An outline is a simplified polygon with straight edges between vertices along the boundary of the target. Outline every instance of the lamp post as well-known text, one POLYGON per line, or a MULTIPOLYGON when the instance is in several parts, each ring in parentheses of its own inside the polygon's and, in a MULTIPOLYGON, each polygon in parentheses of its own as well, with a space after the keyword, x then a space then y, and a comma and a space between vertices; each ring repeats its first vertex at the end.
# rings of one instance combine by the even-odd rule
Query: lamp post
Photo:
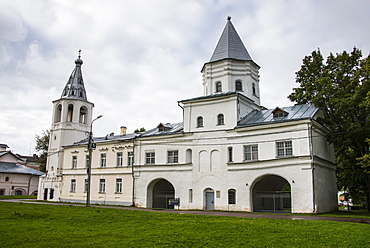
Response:
POLYGON ((102 115, 99 115, 98 117, 93 120, 92 121, 90 125, 90 130, 88 140, 88 149, 89 157, 87 169, 87 195, 86 206, 89 207, 90 205, 90 197, 91 179, 91 166, 93 145, 92 140, 93 136, 92 129, 93 122, 102 117, 102 115))

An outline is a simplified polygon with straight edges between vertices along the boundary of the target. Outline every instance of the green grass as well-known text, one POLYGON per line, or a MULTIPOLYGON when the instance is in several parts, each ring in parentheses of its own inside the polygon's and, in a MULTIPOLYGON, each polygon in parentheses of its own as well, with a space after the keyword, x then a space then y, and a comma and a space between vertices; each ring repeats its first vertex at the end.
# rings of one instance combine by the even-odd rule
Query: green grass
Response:
POLYGON ((5 199, 37 199, 37 196, 29 195, 25 195, 27 196, 23 195, 24 196, 19 195, 2 195, 1 197, 0 195, 0 200, 5 199))
POLYGON ((259 219, 197 215, 112 209, 78 206, 45 205, 40 204, 0 202, 0 247, 318 247, 370 247, 370 225, 363 224, 321 221, 259 219))

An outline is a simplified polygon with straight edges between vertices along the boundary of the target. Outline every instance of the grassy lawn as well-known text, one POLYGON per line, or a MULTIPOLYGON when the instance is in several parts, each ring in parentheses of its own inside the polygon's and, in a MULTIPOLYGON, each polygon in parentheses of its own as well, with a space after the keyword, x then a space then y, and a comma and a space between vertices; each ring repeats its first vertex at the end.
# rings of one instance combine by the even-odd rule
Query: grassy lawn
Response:
POLYGON ((5 199, 37 199, 37 196, 29 195, 25 195, 27 196, 23 195, 24 196, 19 195, 2 195, 1 197, 0 195, 0 200, 5 199))
POLYGON ((258 219, 211 216, 203 216, 187 214, 166 213, 115 209, 96 208, 92 207, 47 205, 20 203, 0 202, 0 247, 166 247, 304 247, 370 247, 370 225, 362 224, 321 221, 258 219))

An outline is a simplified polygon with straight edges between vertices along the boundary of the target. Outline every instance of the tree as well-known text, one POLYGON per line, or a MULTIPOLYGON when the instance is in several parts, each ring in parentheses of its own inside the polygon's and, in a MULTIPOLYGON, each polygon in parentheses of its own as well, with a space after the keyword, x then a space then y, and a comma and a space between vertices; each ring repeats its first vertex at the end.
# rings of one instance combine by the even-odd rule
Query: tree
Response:
POLYGON ((141 129, 137 128, 134 132, 135 133, 145 132, 146 131, 144 127, 140 128, 141 129))
POLYGON ((363 198, 367 198, 367 206, 369 206, 370 196, 370 186, 369 143, 365 140, 370 139, 370 55, 362 59, 362 52, 355 47, 351 53, 344 52, 334 55, 331 52, 325 63, 322 55, 319 49, 303 59, 303 64, 298 72, 296 72, 296 82, 300 84, 288 97, 291 101, 295 101, 299 104, 312 103, 323 111, 325 117, 317 119, 321 124, 325 126, 331 131, 327 138, 328 142, 334 144, 336 157, 337 171, 337 178, 338 188, 348 190, 355 201, 359 202, 363 198))
POLYGON ((38 153, 39 157, 39 158, 38 162, 40 167, 40 171, 46 172, 46 166, 49 142, 50 137, 50 133, 49 130, 43 131, 45 130, 43 130, 41 135, 35 135, 36 139, 36 146, 35 148, 38 153))

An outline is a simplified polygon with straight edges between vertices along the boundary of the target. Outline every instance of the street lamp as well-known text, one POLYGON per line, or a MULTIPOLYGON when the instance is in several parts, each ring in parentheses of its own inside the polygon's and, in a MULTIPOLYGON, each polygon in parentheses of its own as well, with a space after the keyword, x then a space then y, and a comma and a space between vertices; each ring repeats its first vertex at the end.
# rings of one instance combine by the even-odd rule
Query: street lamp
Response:
POLYGON ((90 130, 88 140, 88 147, 89 157, 87 169, 87 195, 86 206, 89 207, 90 205, 90 199, 91 173, 91 166, 93 145, 92 140, 93 136, 92 129, 93 122, 102 117, 102 115, 99 115, 98 117, 91 121, 90 128, 90 130))

